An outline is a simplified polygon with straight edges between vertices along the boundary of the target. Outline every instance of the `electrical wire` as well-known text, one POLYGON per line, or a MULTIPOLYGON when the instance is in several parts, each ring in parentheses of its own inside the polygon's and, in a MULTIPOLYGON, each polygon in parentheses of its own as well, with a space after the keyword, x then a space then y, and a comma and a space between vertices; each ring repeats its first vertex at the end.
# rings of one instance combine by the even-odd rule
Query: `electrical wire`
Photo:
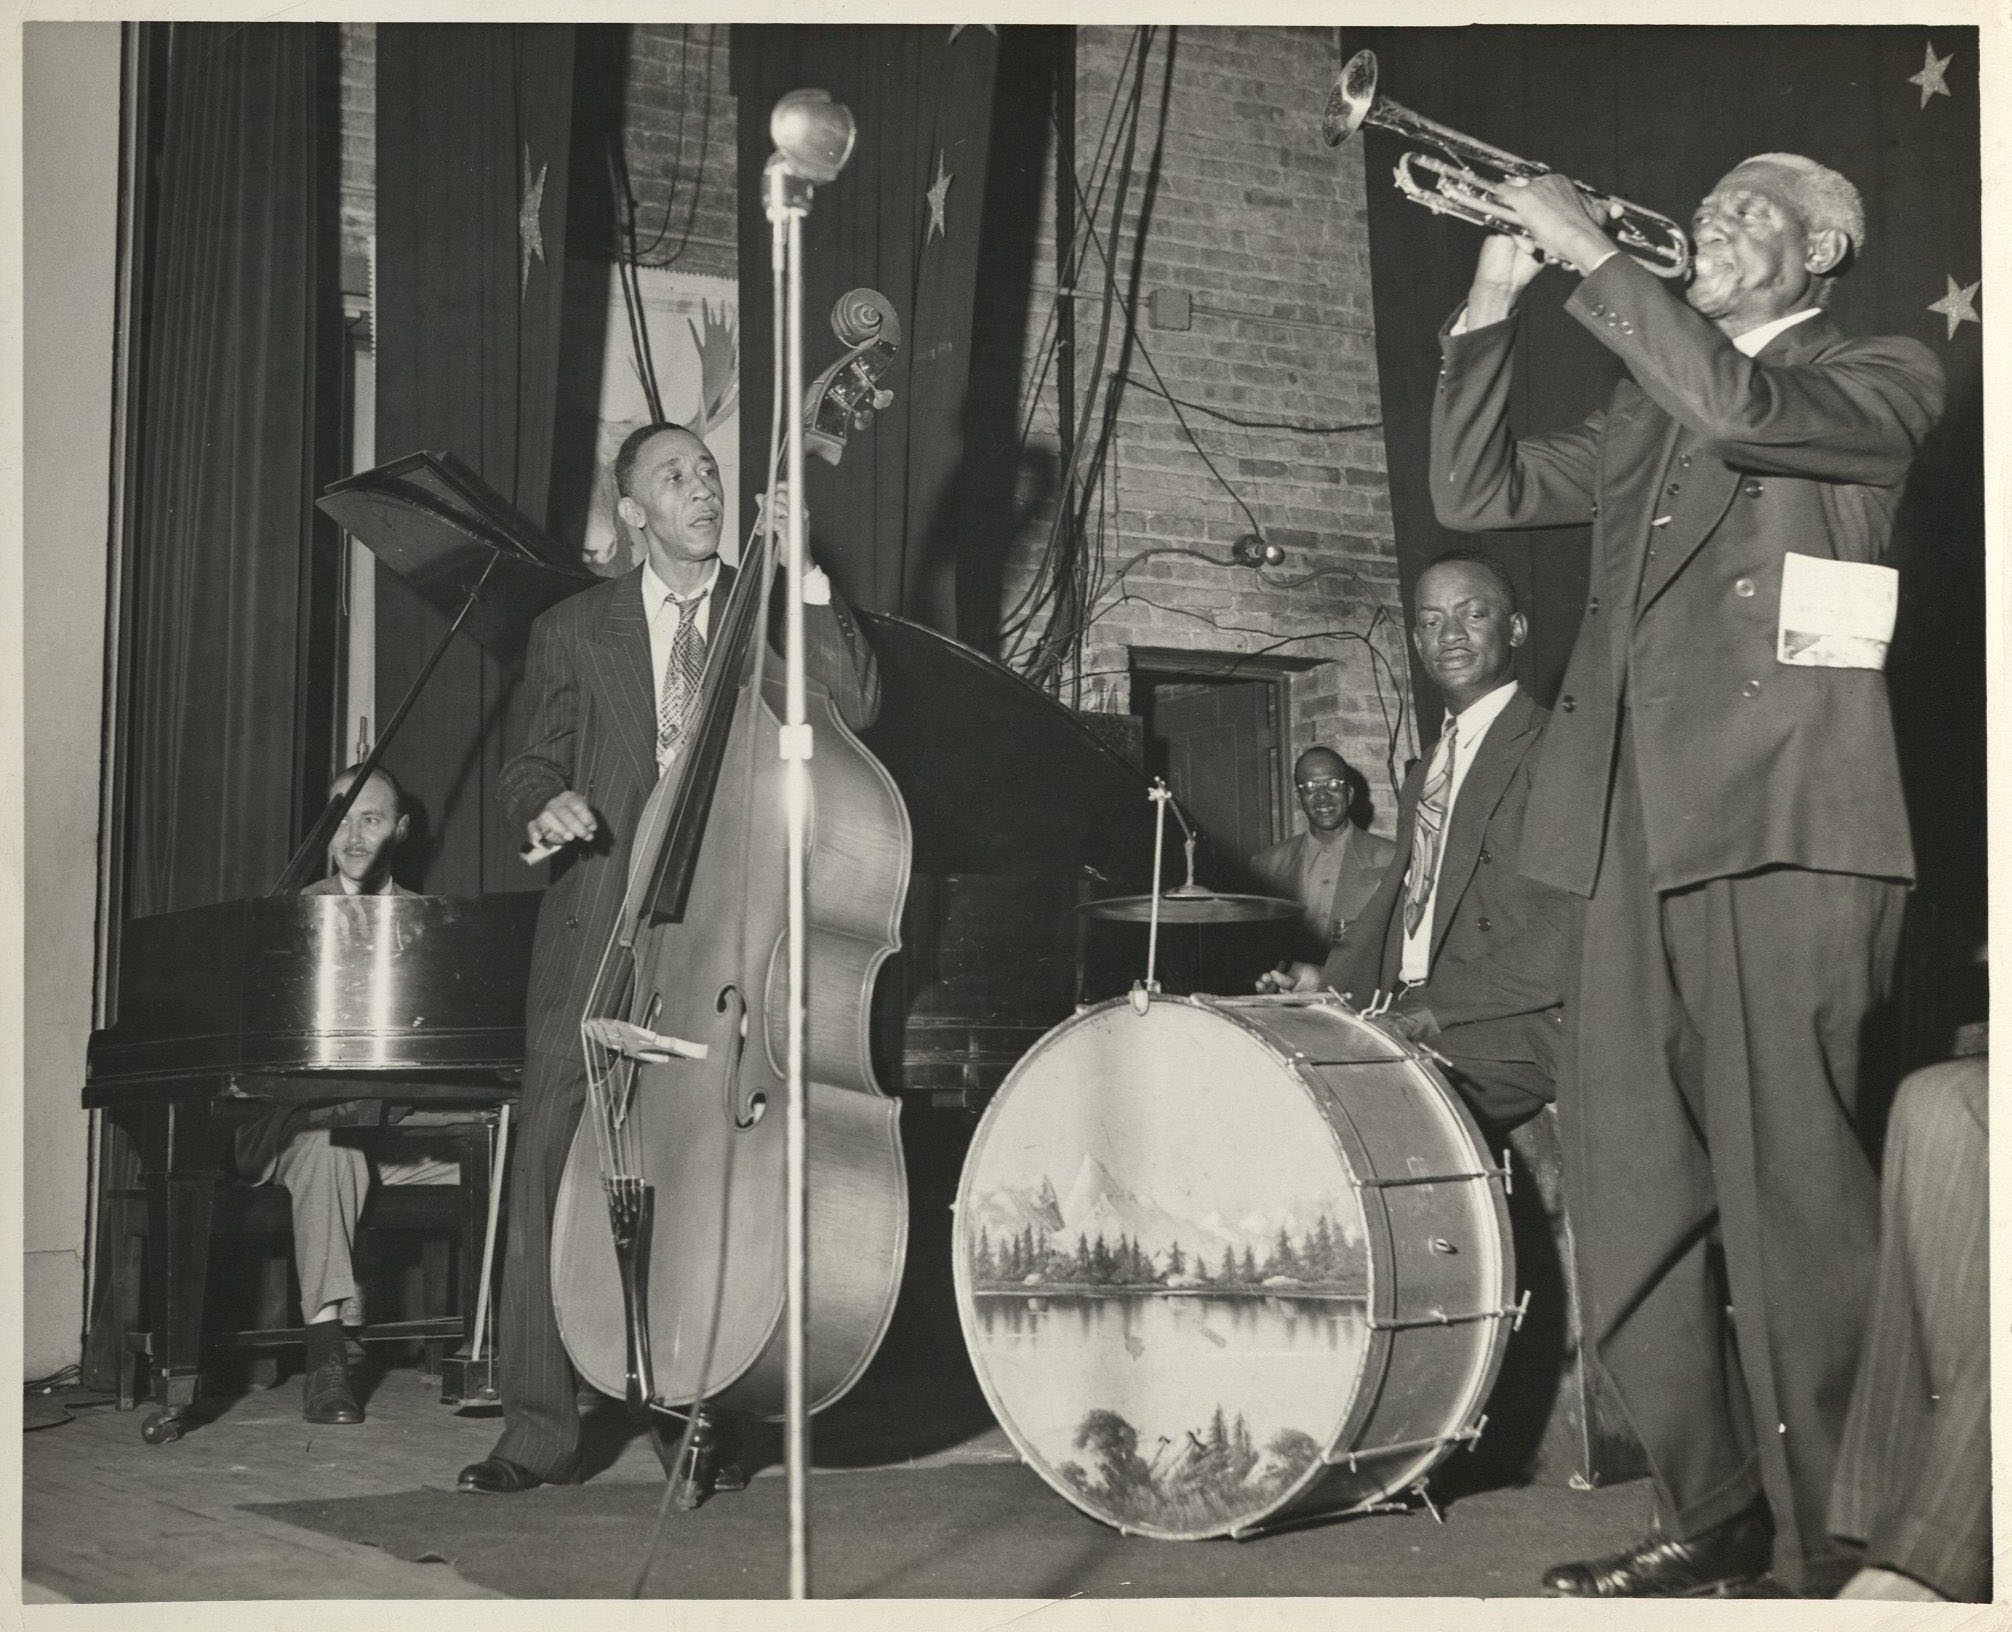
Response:
POLYGON ((1211 405, 1175 396, 1171 393, 1143 382, 1134 382, 1139 389, 1163 398, 1180 407, 1185 407, 1240 428, 1278 430, 1307 435, 1343 435, 1383 429, 1382 419, 1358 422, 1343 422, 1324 424, 1242 417, 1211 405))
POLYGON ((663 219, 651 243, 636 250, 636 265, 660 269, 673 267, 688 249, 704 184, 710 144, 712 83, 715 57, 709 38, 705 54, 704 76, 697 101, 699 110, 699 149, 684 222, 677 247, 661 261, 648 260, 662 242, 668 227, 682 162, 685 110, 689 98, 688 60, 693 24, 686 22, 681 50, 679 72, 679 110, 675 155, 666 194, 663 219))

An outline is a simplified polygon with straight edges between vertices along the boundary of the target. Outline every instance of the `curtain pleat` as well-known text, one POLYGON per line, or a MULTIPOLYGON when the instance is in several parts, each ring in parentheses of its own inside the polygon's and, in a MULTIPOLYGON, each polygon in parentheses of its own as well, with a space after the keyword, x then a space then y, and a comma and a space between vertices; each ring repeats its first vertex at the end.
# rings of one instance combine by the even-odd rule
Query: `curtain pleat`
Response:
POLYGON ((302 739, 303 722, 326 718, 328 699, 303 698, 304 684, 332 692, 332 614, 311 592, 325 576, 334 536, 315 522, 312 499, 334 462, 319 405, 333 324, 333 199, 324 185, 323 110, 330 41, 317 25, 153 25, 164 58, 140 338, 143 374, 135 423, 137 492, 126 580, 128 802, 122 815, 129 860, 123 909, 128 917, 262 893, 287 860, 303 809, 317 799, 330 744, 302 739))
POLYGON ((974 297, 981 253, 999 39, 988 27, 735 25, 732 43, 743 193, 740 222, 744 515, 765 478, 771 405, 770 232, 756 182, 773 148, 767 129, 773 104, 790 89, 822 88, 851 109, 859 132, 854 154, 836 182, 819 187, 805 228, 805 376, 808 381, 840 354, 828 317, 841 294, 864 285, 885 294, 903 323, 903 349, 881 383, 894 399, 870 427, 852 434, 836 469, 814 462, 806 478, 814 551, 858 605, 910 616, 953 635, 958 632, 958 568, 964 546, 955 489, 966 468, 974 297))

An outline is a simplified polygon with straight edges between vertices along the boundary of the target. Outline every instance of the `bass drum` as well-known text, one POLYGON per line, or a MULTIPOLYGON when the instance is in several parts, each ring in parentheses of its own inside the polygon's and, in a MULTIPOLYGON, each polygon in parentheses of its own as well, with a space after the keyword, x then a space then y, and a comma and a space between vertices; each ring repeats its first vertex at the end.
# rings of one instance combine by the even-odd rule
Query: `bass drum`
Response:
POLYGON ((1011 1072, 978 1127, 960 1181, 953 1249, 959 1314, 974 1366, 994 1412, 1026 1461, 1071 1503, 1125 1532, 1167 1539, 1243 1536, 1295 1519, 1360 1511, 1416 1486, 1452 1449, 1475 1440, 1517 1309, 1503 1178, 1458 1097, 1426 1059, 1332 998, 1156 998, 1141 1012, 1126 998, 1087 1009, 1047 1033, 1011 1072))

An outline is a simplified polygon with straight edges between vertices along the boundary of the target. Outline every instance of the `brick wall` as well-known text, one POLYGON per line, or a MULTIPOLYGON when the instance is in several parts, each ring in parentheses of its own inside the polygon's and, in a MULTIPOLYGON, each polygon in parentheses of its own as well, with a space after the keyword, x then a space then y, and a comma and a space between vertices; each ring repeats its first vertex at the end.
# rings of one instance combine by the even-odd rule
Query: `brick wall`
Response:
POLYGON ((623 133, 632 190, 636 198, 639 248, 644 264, 674 264, 684 271, 734 278, 738 276, 736 107, 728 72, 730 27, 724 23, 636 24, 631 30, 624 98, 623 133))
POLYGON ((340 24, 340 132, 341 152, 339 186, 341 247, 344 293, 359 295, 367 293, 367 272, 375 230, 375 106, 376 24, 351 22, 340 24))
MULTIPOLYGON (((646 264, 673 263, 690 272, 736 277, 736 107, 728 79, 728 24, 639 24, 630 29, 622 93, 625 154, 637 207, 639 246, 646 264)), ((375 224, 375 100, 376 24, 351 22, 341 26, 341 225, 346 289, 360 294, 375 224)))
MULTIPOLYGON (((1290 720, 1293 751, 1320 740, 1339 746, 1366 773, 1386 832, 1395 807, 1382 769, 1407 687, 1391 518, 1380 428, 1364 213, 1364 174, 1358 145, 1331 152, 1318 139, 1318 113, 1336 72, 1332 36, 1327 29, 1179 29, 1164 158, 1139 280, 1143 298, 1157 290, 1187 295, 1193 312, 1187 330, 1159 327, 1143 312, 1100 507, 1104 590, 1091 611, 1081 673, 1069 677, 1064 699, 1101 710, 1128 708, 1130 652, 1135 647, 1296 659, 1290 720), (1289 552, 1283 565, 1262 574, 1153 549, 1200 551, 1224 559, 1238 536, 1256 530, 1289 552), (1187 402, 1180 419, 1158 389, 1187 402)), ((1093 198, 1099 139, 1115 95, 1129 96, 1134 29, 1082 28, 1077 33, 1077 172, 1093 198)), ((1022 404, 1032 408, 1033 441, 1056 448, 1054 368, 1036 403, 1023 403, 1050 338, 1055 263, 1052 229, 1045 227, 1028 330, 1022 404)), ((1114 252, 1124 290, 1158 112, 1169 30, 1157 30, 1148 60, 1132 201, 1114 252)), ((1105 277, 1103 260, 1086 242, 1075 304, 1078 410, 1088 392, 1105 277)), ((1025 586, 1048 535, 1049 512, 1038 511, 1023 530, 1007 575, 1008 604, 1025 586)), ((1392 756, 1401 770, 1415 736, 1406 722, 1392 756)), ((1109 246, 1110 191, 1096 229, 1109 246)))
MULTIPOLYGON (((1330 152, 1318 139, 1317 117, 1337 67, 1329 29, 1160 28, 1150 49, 1132 203, 1113 251, 1126 285, 1170 36, 1174 55, 1165 156, 1138 288, 1190 297, 1187 329, 1142 323, 1137 337, 1187 420, 1163 399, 1146 356, 1135 351, 1100 502, 1102 592, 1092 606, 1081 672, 1067 675, 1062 699, 1090 710, 1125 712, 1133 647, 1293 660, 1291 746, 1333 742, 1369 777, 1386 832, 1396 803, 1381 768, 1416 751, 1408 714, 1393 749, 1390 738, 1408 689, 1375 372, 1361 145, 1330 152), (1262 574, 1156 550, 1186 550, 1224 559, 1238 536, 1254 530, 1287 550, 1285 565, 1262 574)), ((624 92, 624 141, 646 259, 695 271, 734 277, 737 168, 726 24, 648 24, 631 29, 624 92)), ((1046 354, 1054 339, 1054 178, 1050 156, 1018 388, 1032 462, 1053 461, 1057 447, 1056 371, 1046 354)), ((343 24, 343 210, 345 256, 366 254, 373 217, 374 26, 343 24)), ((1116 93, 1129 92, 1131 28, 1082 28, 1077 35, 1077 172, 1095 193, 1097 148, 1116 93)), ((1087 397, 1105 273, 1102 260, 1085 239, 1075 301, 1077 404, 1087 397)), ((1048 533, 1053 506, 1036 502, 1007 548, 1003 601, 1009 607, 1027 585, 1048 533)), ((984 358, 988 336, 974 335, 974 359, 984 358)))

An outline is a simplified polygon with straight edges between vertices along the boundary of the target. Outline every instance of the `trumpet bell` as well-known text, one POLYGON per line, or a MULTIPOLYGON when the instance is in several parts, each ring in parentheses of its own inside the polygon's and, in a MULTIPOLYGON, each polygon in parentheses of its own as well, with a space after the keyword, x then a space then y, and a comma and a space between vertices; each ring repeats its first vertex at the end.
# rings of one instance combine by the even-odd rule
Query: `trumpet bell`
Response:
POLYGON ((1351 57, 1330 91, 1323 113, 1321 124, 1323 138, 1330 147, 1338 146, 1359 129, 1375 104, 1379 66, 1373 51, 1363 50, 1351 57))

